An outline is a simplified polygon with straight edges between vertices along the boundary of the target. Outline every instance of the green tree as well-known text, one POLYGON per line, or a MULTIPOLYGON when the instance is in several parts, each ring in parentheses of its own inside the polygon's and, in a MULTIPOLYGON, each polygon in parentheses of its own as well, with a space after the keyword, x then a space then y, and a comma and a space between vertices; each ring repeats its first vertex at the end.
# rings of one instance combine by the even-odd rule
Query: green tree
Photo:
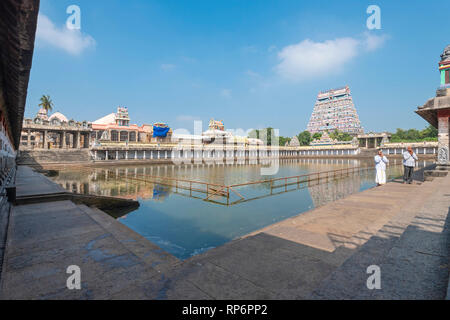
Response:
POLYGON ((437 141, 438 134, 437 129, 430 125, 423 130, 411 129, 406 130, 399 128, 391 136, 391 142, 398 142, 431 141, 437 141))
POLYGON ((272 142, 273 128, 269 127, 261 130, 259 130, 259 139, 263 140, 266 145, 272 145, 272 142))
POLYGON ((312 137, 314 139, 312 140, 317 140, 321 138, 322 137, 322 133, 314 133, 312 137))
POLYGON ((279 146, 285 146, 286 144, 286 142, 290 142, 291 140, 291 138, 290 137, 286 137, 280 136, 279 139, 279 146))
POLYGON ((48 112, 48 111, 52 111, 54 105, 49 95, 44 95, 40 98, 41 104, 40 102, 39 107, 41 107, 48 112))
POLYGON ((430 125, 424 129, 420 131, 420 136, 422 139, 427 138, 437 138, 438 136, 438 131, 434 126, 430 125))
POLYGON ((249 138, 259 139, 260 138, 260 134, 259 130, 255 129, 251 131, 250 132, 248 135, 249 138))
POLYGON ((308 131, 303 131, 297 136, 300 144, 302 146, 306 146, 310 145, 311 139, 312 141, 311 133, 308 131))

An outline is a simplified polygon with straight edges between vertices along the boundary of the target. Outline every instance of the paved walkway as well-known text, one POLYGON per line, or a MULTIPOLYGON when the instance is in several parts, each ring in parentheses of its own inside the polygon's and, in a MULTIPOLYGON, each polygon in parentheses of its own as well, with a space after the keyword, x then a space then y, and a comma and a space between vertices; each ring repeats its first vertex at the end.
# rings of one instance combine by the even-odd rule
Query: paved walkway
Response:
POLYGON ((16 193, 17 197, 36 196, 52 194, 66 193, 67 191, 63 188, 41 174, 36 172, 29 167, 25 166, 19 166, 16 175, 16 193))
MULTIPOLYGON (((286 220, 182 262, 170 255, 99 210, 65 201, 17 206, 12 208, 0 287, 0 298, 5 299, 306 299, 341 299, 366 298, 409 299, 413 298, 444 299, 448 284, 450 176, 418 185, 405 185, 393 182, 385 186, 364 191, 286 220), (66 288, 66 268, 72 264, 80 266, 82 273, 82 290, 72 292, 66 288), (367 275, 366 268, 373 264, 379 265, 382 273, 382 290, 368 290, 366 286, 367 275)), ((17 180, 22 189, 17 193, 31 195, 36 184, 49 179, 31 172, 21 166, 17 180), (24 178, 34 180, 30 183, 21 183, 24 178)))

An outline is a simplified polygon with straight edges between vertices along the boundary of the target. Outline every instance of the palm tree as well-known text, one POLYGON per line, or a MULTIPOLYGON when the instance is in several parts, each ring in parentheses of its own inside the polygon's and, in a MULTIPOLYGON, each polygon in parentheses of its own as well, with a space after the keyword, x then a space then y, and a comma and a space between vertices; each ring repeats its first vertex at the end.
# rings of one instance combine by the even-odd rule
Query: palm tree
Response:
POLYGON ((54 105, 49 95, 43 95, 40 99, 41 103, 38 105, 41 107, 48 113, 48 111, 52 111, 54 105))

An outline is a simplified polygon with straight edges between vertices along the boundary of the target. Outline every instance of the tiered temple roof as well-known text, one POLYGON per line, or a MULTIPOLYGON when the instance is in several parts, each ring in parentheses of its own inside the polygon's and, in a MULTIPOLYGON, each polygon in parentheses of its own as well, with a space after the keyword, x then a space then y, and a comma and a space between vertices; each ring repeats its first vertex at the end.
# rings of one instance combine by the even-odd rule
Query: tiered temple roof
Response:
POLYGON ((337 130, 354 135, 361 134, 363 132, 355 106, 354 106, 350 90, 348 86, 342 88, 329 90, 329 91, 318 93, 317 100, 313 112, 307 127, 307 130, 313 134, 316 133, 322 133, 326 131, 331 132, 337 130))

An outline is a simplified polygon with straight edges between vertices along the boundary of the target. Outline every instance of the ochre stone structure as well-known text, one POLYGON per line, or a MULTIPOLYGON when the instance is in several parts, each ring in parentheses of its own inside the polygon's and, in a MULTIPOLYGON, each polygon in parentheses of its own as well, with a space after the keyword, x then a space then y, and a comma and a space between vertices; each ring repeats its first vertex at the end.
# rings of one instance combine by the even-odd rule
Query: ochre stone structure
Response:
POLYGON ((40 109, 37 115, 34 119, 25 119, 23 125, 21 140, 21 150, 44 149, 76 149, 89 148, 89 141, 92 130, 92 124, 86 121, 80 122, 69 120, 62 114, 58 112, 55 113, 49 117, 46 110, 40 109))
POLYGON ((386 132, 380 133, 373 133, 372 132, 365 134, 361 134, 357 136, 358 142, 359 142, 359 146, 363 148, 378 148, 389 142, 391 138, 391 134, 386 132))

